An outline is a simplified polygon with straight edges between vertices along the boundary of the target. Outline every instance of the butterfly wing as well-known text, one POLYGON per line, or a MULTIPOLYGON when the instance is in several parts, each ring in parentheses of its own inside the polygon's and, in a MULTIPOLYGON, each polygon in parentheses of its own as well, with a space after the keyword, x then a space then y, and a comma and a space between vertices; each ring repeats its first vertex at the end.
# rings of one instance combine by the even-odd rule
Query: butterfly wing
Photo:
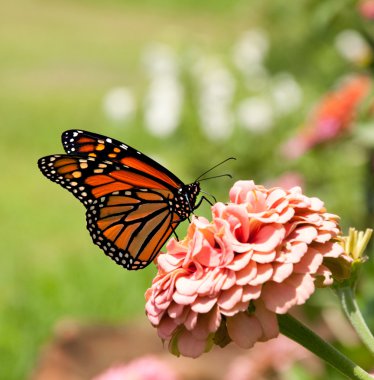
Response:
POLYGON ((156 179, 172 190, 177 190, 183 186, 183 182, 177 178, 174 174, 158 163, 135 149, 117 140, 90 132, 79 130, 67 130, 62 135, 62 143, 67 154, 72 155, 77 155, 96 158, 99 160, 108 160, 124 166, 124 168, 129 168, 140 172, 156 179))
POLYGON ((39 168, 45 176, 68 190, 86 206, 87 227, 95 244, 99 245, 108 256, 127 269, 139 269, 148 265, 155 257, 180 220, 178 216, 174 211, 174 194, 164 181, 158 181, 151 175, 130 167, 125 166, 118 162, 102 161, 97 157, 90 156, 84 157, 77 155, 54 155, 41 158, 38 162, 39 168))
POLYGON ((121 191, 117 194, 99 198, 87 210, 87 227, 95 244, 102 248, 107 255, 127 269, 140 269, 152 262, 178 223, 178 219, 170 210, 170 205, 160 192, 136 190, 129 191, 121 191))

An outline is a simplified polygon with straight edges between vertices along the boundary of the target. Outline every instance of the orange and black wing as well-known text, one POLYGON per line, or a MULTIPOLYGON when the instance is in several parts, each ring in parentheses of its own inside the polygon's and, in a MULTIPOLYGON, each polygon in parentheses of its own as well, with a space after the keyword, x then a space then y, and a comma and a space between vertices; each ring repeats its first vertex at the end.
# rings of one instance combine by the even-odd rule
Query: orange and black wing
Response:
POLYGON ((179 179, 171 172, 161 165, 149 157, 138 151, 130 146, 112 138, 86 131, 78 130, 67 130, 62 135, 62 143, 67 154, 95 158, 101 161, 110 161, 116 163, 126 169, 127 168, 140 172, 158 181, 164 186, 173 191, 177 190, 183 186, 183 182, 179 179))
POLYGON ((102 248, 104 252, 119 264, 130 270, 145 268, 156 257, 178 223, 178 218, 171 212, 169 203, 162 193, 150 190, 144 191, 135 189, 131 191, 119 191, 118 193, 97 199, 87 210, 87 227, 95 244, 102 248))
POLYGON ((158 181, 150 174, 141 172, 137 169, 124 166, 118 162, 103 161, 94 156, 68 155, 54 155, 41 158, 38 162, 39 168, 45 176, 68 190, 86 206, 87 227, 95 244, 99 246, 117 263, 130 270, 143 268, 149 264, 156 256, 167 239, 173 232, 180 220, 178 216, 174 211, 174 194, 164 181, 158 181))

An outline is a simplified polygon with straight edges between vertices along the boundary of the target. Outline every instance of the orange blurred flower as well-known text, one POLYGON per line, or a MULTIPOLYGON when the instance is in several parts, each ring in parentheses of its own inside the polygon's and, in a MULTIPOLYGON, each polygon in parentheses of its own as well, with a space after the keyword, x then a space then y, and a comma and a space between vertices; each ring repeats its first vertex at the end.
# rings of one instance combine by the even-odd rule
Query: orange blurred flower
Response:
POLYGON ((358 6, 358 9, 362 17, 366 18, 368 20, 373 20, 374 18, 374 1, 372 0, 363 0, 365 1, 361 1, 358 6))
POLYGON ((285 157, 293 159, 299 157, 314 146, 337 138, 344 134, 351 128, 358 106, 368 93, 371 85, 371 81, 369 77, 361 75, 352 77, 345 81, 337 90, 326 95, 322 100, 315 110, 306 126, 301 129, 298 134, 286 142, 281 148, 282 153, 285 157))

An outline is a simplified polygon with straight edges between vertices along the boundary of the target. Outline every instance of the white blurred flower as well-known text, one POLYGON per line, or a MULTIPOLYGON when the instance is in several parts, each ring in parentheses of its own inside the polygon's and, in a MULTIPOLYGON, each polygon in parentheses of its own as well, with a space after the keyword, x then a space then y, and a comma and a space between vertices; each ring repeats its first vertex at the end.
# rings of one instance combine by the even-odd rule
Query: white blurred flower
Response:
POLYGON ((144 66, 146 71, 151 78, 155 77, 159 75, 167 75, 174 76, 178 75, 179 68, 178 61, 176 55, 172 49, 167 44, 156 43, 149 46, 144 50, 142 60, 144 66))
POLYGON ((243 127, 253 132, 257 133, 261 133, 265 132, 270 129, 273 125, 273 121, 274 117, 272 108, 271 103, 262 97, 251 97, 241 101, 237 108, 237 116, 239 124, 243 127))
POLYGON ((219 60, 212 58, 202 58, 196 63, 192 69, 198 89, 198 110, 202 128, 207 137, 213 140, 227 139, 231 134, 234 124, 234 118, 231 111, 231 107, 236 86, 235 81, 232 75, 223 65, 219 60))
POLYGON ((335 41, 335 46, 336 48, 343 58, 350 62, 361 65, 366 64, 371 60, 372 56, 370 47, 366 41, 358 31, 348 29, 341 32, 336 36, 335 41))
POLYGON ((261 92, 266 90, 268 86, 271 79, 267 70, 266 67, 261 64, 255 64, 247 67, 249 68, 243 74, 245 82, 246 87, 249 91, 254 92, 261 92))
POLYGON ((134 96, 130 89, 126 87, 115 87, 108 91, 103 100, 103 108, 105 113, 107 117, 115 121, 126 121, 132 118, 134 114, 136 106, 134 96))
POLYGON ((272 80, 270 91, 271 96, 274 104, 275 110, 279 115, 283 115, 288 114, 296 110, 300 105, 302 101, 303 94, 301 88, 295 79, 291 74, 287 73, 282 73, 275 76, 272 80))
POLYGON ((144 113, 145 124, 150 133, 160 137, 164 137, 173 133, 180 123, 180 118, 183 101, 183 88, 177 77, 171 76, 161 76, 151 81, 145 101, 145 115, 144 113))
POLYGON ((206 136, 212 140, 222 140, 226 139, 230 137, 232 133, 234 124, 234 118, 231 112, 227 108, 223 107, 216 107, 213 105, 210 106, 209 105, 201 107, 200 112, 200 116, 203 130, 206 136))
POLYGON ((267 36, 265 32, 261 30, 257 30, 253 29, 246 32, 240 37, 234 46, 233 51, 233 60, 235 64, 241 71, 246 72, 249 70, 252 65, 258 65, 262 63, 266 55, 269 48, 269 41, 267 36))
POLYGON ((233 78, 231 74, 228 70, 223 67, 217 67, 216 69, 206 72, 204 76, 202 76, 200 81, 201 99, 204 102, 211 102, 213 98, 215 102, 226 103, 230 103, 232 100, 235 88, 235 83, 233 78))
POLYGON ((183 105, 184 91, 179 79, 179 65, 175 52, 167 45, 159 43, 148 46, 143 53, 143 63, 150 80, 148 91, 145 100, 144 120, 147 129, 154 135, 161 137, 167 136, 174 132, 180 123, 181 110, 183 105))

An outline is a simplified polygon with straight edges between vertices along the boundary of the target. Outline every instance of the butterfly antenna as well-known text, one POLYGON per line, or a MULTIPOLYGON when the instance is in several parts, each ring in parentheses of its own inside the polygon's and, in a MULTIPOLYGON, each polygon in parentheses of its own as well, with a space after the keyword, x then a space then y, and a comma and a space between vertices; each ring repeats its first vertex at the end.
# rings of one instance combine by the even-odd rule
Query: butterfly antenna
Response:
MULTIPOLYGON (((213 199, 216 204, 217 202, 217 200, 215 196, 209 193, 202 190, 199 191, 209 196, 213 199)), ((212 204, 211 202, 204 197, 208 202, 208 203, 212 204)))
MULTIPOLYGON (((195 181, 196 182, 203 179, 200 179, 206 174, 208 173, 219 166, 230 160, 236 160, 236 158, 234 157, 230 157, 220 162, 209 169, 200 175, 195 181)), ((226 174, 224 175, 223 175, 215 177, 209 177, 211 178, 215 178, 224 176, 228 176, 232 177, 231 176, 226 174)), ((206 177, 204 180, 207 179, 206 177)))
POLYGON ((211 179, 223 177, 227 177, 232 178, 232 175, 227 173, 228 174, 224 174, 213 176, 200 179, 200 182, 203 181, 211 179))

